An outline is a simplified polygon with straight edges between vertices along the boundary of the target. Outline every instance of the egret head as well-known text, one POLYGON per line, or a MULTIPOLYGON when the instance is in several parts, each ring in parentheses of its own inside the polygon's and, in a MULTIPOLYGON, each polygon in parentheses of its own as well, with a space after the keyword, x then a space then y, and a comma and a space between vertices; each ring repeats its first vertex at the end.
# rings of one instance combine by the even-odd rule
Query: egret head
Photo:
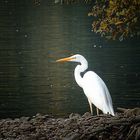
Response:
POLYGON ((85 61, 85 59, 82 55, 78 54, 68 57, 56 60, 56 62, 67 62, 68 61, 73 62, 77 62, 82 63, 80 62, 85 61))

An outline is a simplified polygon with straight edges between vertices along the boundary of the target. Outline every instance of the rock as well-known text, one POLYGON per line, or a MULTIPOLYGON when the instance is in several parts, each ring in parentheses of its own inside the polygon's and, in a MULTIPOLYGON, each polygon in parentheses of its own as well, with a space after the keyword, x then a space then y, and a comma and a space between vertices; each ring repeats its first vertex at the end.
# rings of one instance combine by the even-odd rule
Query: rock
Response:
POLYGON ((116 109, 124 113, 127 117, 136 116, 140 115, 140 108, 136 107, 138 108, 131 109, 119 108, 116 109))
POLYGON ((81 135, 76 132, 72 132, 70 133, 64 138, 61 139, 63 140, 79 140, 80 136, 81 135))
POLYGON ((92 116, 91 114, 87 112, 82 116, 78 114, 74 113, 70 114, 68 118, 55 118, 48 115, 36 114, 35 116, 31 117, 24 117, 13 119, 4 119, 0 120, 0 140, 54 140, 60 140, 58 139, 67 140, 96 140, 123 139, 127 139, 128 136, 131 139, 133 136, 136 140, 140 140, 140 126, 139 128, 140 120, 140 116, 138 116, 139 109, 134 109, 128 111, 130 112, 135 112, 135 115, 126 116, 125 109, 124 113, 117 114, 115 117, 107 115, 92 116))
POLYGON ((136 135, 135 140, 140 140, 140 126, 139 126, 136 132, 136 135))
POLYGON ((71 113, 69 116, 70 119, 77 119, 81 118, 81 115, 76 113, 71 113))
POLYGON ((136 116, 140 115, 140 108, 135 108, 133 109, 127 109, 124 113, 127 117, 136 116))
POLYGON ((24 117, 24 116, 20 118, 20 121, 28 121, 32 118, 28 117, 24 117))
POLYGON ((90 114, 92 113, 87 112, 81 117, 85 118, 93 116, 90 114))

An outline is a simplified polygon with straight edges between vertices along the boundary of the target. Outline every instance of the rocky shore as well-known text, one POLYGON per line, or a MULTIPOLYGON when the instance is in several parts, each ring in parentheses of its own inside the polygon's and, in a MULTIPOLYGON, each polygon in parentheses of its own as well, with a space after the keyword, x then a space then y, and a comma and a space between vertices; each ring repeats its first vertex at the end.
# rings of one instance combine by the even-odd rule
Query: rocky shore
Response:
POLYGON ((73 113, 68 116, 70 117, 64 118, 57 118, 47 115, 36 114, 35 116, 31 117, 24 117, 12 119, 4 119, 0 120, 0 140, 140 140, 140 108, 130 109, 120 109, 122 108, 118 109, 123 112, 121 113, 116 113, 116 114, 115 118, 109 115, 104 115, 102 114, 98 116, 91 116, 90 113, 86 113, 83 115, 75 114, 73 113))

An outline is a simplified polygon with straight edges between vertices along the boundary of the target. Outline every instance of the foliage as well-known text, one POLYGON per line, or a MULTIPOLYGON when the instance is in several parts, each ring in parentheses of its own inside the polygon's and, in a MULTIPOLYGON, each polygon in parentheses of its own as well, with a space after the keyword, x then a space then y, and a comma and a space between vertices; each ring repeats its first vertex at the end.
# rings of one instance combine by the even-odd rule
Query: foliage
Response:
POLYGON ((99 33, 100 35, 105 37, 109 39, 114 39, 112 40, 118 39, 121 41, 126 38, 129 37, 133 37, 137 35, 140 35, 140 29, 138 25, 140 22, 140 0, 97 0, 90 13, 87 14, 90 16, 94 16, 94 20, 92 26, 93 30, 95 33, 99 33))

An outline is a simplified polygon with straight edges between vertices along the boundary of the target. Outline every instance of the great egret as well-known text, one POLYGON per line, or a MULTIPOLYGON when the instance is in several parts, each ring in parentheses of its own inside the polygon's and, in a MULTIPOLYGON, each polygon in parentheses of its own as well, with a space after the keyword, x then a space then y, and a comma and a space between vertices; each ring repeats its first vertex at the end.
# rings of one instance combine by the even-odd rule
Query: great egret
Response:
POLYGON ((81 73, 85 71, 88 67, 88 63, 87 60, 81 55, 77 54, 70 57, 64 58, 55 61, 58 62, 64 62, 68 61, 72 62, 76 62, 81 63, 77 65, 74 72, 75 79, 78 85, 82 88, 84 92, 87 97, 89 103, 91 114, 93 114, 92 104, 94 104, 97 108, 97 115, 99 114, 98 109, 102 110, 104 114, 110 114, 114 116, 114 112, 112 104, 112 100, 109 92, 107 87, 104 82, 95 72, 91 71, 86 72, 82 78, 81 73))

